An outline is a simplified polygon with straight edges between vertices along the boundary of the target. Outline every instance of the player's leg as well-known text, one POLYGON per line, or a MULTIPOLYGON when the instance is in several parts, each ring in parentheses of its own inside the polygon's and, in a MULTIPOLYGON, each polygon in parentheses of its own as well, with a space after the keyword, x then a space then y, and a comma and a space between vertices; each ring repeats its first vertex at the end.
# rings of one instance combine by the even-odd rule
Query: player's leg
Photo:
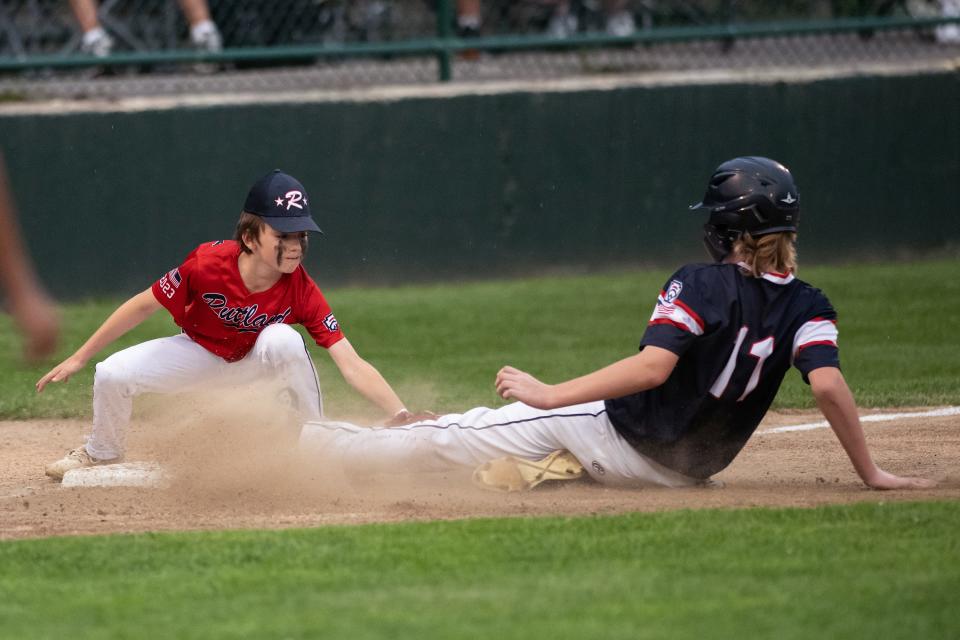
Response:
MULTIPOLYGON (((638 486, 649 485, 677 487, 694 485, 698 481, 668 469, 639 453, 624 440, 609 421, 603 400, 550 410, 539 410, 518 402, 497 410, 499 415, 491 416, 492 420, 501 424, 482 430, 482 437, 489 446, 482 453, 488 460, 505 455, 536 461, 555 450, 565 450, 573 454, 592 478, 604 484, 622 486, 638 486), (505 453, 493 455, 497 449, 505 453)), ((469 440, 473 439, 469 431, 455 433, 453 437, 469 440)))
POLYGON ((238 363, 229 363, 208 351, 183 334, 142 343, 116 353, 97 365, 94 382, 94 420, 93 433, 86 446, 87 451, 96 458, 115 458, 123 454, 126 429, 131 416, 133 398, 143 393, 177 393, 201 388, 218 389, 241 386, 267 378, 276 378, 278 389, 285 386, 291 390, 303 419, 319 419, 322 414, 321 396, 315 371, 300 335, 288 325, 273 325, 263 330, 250 354, 238 363))
POLYGON ((578 430, 561 433, 560 437, 569 444, 566 448, 570 450, 594 479, 605 484, 626 487, 653 486, 674 487, 696 486, 700 481, 669 469, 636 451, 617 431, 604 413, 594 424, 596 432, 588 435, 578 430))
POLYGON ((70 5, 82 33, 81 44, 81 52, 93 55, 100 58, 108 56, 111 52, 114 44, 113 40, 100 23, 98 15, 98 7, 95 0, 70 0, 70 5))
POLYGON ((133 398, 143 393, 169 394, 201 389, 233 388, 271 378, 276 380, 278 390, 285 387, 303 419, 319 419, 322 415, 321 397, 315 370, 302 339, 294 329, 285 325, 271 325, 261 333, 253 350, 241 362, 229 363, 211 353, 185 335, 180 335, 148 341, 115 353, 96 366, 94 380, 94 416, 92 432, 86 444, 47 468, 47 474, 58 479, 68 469, 122 459, 125 448, 125 438, 132 411, 133 398))
POLYGON ((263 329, 250 353, 241 361, 231 364, 228 381, 232 384, 249 384, 271 379, 278 392, 300 416, 300 422, 320 420, 323 414, 322 395, 315 367, 302 337, 292 326, 284 324, 274 324, 263 329))
POLYGON ((437 420, 390 428, 365 428, 343 423, 307 423, 300 438, 302 446, 342 465, 348 470, 367 470, 376 472, 427 471, 446 470, 459 467, 470 468, 497 458, 509 456, 536 461, 557 450, 569 450, 596 480, 609 484, 627 485, 650 484, 669 486, 688 486, 696 481, 664 468, 636 452, 622 439, 609 422, 602 401, 546 411, 515 403, 498 409, 478 408, 465 413, 441 416, 437 420))
POLYGON ((93 422, 92 431, 85 444, 71 451, 63 458, 47 466, 45 474, 54 479, 61 479, 66 471, 77 468, 99 464, 106 464, 121 460, 125 449, 125 438, 132 410, 133 397, 145 392, 172 393, 192 389, 209 380, 214 379, 227 363, 207 351, 183 334, 175 336, 148 341, 118 352, 96 365, 94 377, 93 422))
POLYGON ((189 25, 191 42, 195 48, 206 52, 215 53, 222 50, 222 36, 211 15, 207 0, 178 0, 189 25))
POLYGON ((192 390, 218 378, 218 374, 228 365, 220 358, 211 353, 185 335, 184 334, 147 341, 115 353, 96 366, 94 380, 94 416, 92 433, 85 447, 88 453, 98 459, 122 458, 125 447, 125 437, 132 410, 133 398, 143 393, 169 394, 192 390))
POLYGON ((301 433, 301 448, 343 465, 348 472, 440 471, 463 467, 469 468, 488 460, 507 455, 512 455, 534 459, 541 457, 560 447, 550 440, 541 441, 519 425, 528 417, 518 410, 520 404, 495 410, 483 407, 473 409, 463 414, 447 414, 432 420, 396 427, 363 427, 343 422, 306 422, 301 433), (512 437, 506 437, 496 431, 507 425, 514 425, 512 437))

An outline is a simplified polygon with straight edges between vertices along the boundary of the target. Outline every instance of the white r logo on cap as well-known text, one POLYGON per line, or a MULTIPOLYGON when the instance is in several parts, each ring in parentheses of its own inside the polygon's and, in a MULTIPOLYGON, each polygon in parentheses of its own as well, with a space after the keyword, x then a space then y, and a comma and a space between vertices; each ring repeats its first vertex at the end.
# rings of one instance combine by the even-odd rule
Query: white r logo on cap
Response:
POLYGON ((286 210, 289 210, 291 206, 296 207, 302 210, 303 206, 299 204, 303 197, 302 192, 295 190, 291 190, 285 194, 285 198, 287 198, 287 203, 286 210))

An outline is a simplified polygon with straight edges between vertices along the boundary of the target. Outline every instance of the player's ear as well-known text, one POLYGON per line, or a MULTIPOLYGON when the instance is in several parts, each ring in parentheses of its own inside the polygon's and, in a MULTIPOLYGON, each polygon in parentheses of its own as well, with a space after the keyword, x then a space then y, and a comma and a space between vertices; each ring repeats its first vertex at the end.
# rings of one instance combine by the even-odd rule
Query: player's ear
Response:
POLYGON ((250 245, 258 243, 261 230, 264 226, 261 219, 253 214, 246 212, 242 212, 235 229, 234 235, 233 239, 239 243, 244 253, 251 253, 250 245))
POLYGON ((259 244, 260 237, 259 237, 262 232, 262 226, 257 228, 248 228, 244 230, 241 237, 243 244, 249 247, 253 247, 259 244))

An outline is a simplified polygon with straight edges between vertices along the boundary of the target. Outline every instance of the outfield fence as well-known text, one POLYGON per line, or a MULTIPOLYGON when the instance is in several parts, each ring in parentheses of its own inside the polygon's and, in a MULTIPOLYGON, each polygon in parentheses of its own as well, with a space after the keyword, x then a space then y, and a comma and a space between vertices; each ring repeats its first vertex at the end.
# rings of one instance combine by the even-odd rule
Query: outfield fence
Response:
POLYGON ((937 29, 958 19, 910 14, 898 8, 841 18, 839 1, 802 14, 759 12, 768 3, 716 2, 699 18, 653 11, 696 3, 630 2, 635 28, 629 35, 608 35, 599 15, 562 39, 531 18, 515 27, 510 12, 535 3, 506 3, 507 14, 485 14, 478 37, 465 38, 450 1, 253 3, 209 1, 225 40, 222 52, 203 54, 189 50, 178 4, 172 0, 106 0, 100 4, 104 25, 116 35, 122 32, 108 17, 123 16, 132 32, 158 24, 120 10, 154 6, 168 22, 170 34, 123 43, 108 59, 80 55, 67 2, 9 0, 0 6, 3 55, 0 66, 0 133, 26 236, 40 263, 41 274, 60 297, 131 291, 178 263, 197 242, 227 234, 251 180, 277 165, 308 184, 325 237, 307 260, 323 270, 325 283, 437 280, 697 259, 698 221, 682 213, 703 187, 704 172, 734 154, 753 153, 781 159, 802 178, 806 211, 802 248, 805 258, 837 260, 954 251, 960 238, 954 193, 960 171, 958 45, 939 37, 937 29), (311 11, 338 9, 341 23, 360 7, 383 6, 392 25, 381 37, 348 30, 335 37, 308 33, 321 14, 280 10, 309 4, 311 11), (59 15, 44 23, 50 37, 27 41, 21 28, 20 53, 11 53, 11 25, 22 25, 30 10, 59 15), (171 98, 30 103, 46 95, 108 97, 167 93, 171 98), (241 27, 272 18, 286 26, 262 41, 241 39, 241 27), (441 79, 563 78, 559 81, 439 85, 441 79), (372 91, 313 91, 387 82, 412 85, 372 91), (227 10, 240 7, 261 17, 244 22, 227 10), (919 221, 903 224, 903 214, 923 209, 919 221), (643 74, 680 69, 699 73, 643 74), (92 260, 108 246, 110 259, 92 260))
POLYGON ((804 260, 857 260, 945 251, 960 241, 955 192, 960 179, 960 129, 957 117, 960 87, 953 69, 898 75, 770 75, 741 82, 732 78, 662 84, 605 78, 553 83, 540 88, 451 86, 395 92, 359 91, 348 95, 258 96, 182 103, 180 99, 0 106, 0 134, 26 238, 44 279, 60 298, 135 290, 177 264, 198 242, 229 236, 250 182, 274 167, 283 168, 306 184, 323 235, 307 256, 312 273, 322 273, 324 283, 385 283, 503 276, 553 270, 599 269, 644 263, 671 264, 704 258, 699 242, 702 219, 687 212, 702 192, 705 177, 720 161, 745 152, 777 158, 792 168, 801 184, 805 210, 801 248, 804 260))

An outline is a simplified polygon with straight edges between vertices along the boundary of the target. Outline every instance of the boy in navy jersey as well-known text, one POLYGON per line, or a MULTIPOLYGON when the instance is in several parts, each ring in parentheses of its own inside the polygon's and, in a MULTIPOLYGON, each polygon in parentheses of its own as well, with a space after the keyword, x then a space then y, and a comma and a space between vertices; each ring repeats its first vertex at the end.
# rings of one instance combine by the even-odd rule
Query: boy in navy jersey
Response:
POLYGON ((669 278, 658 297, 638 353, 585 376, 554 385, 545 384, 525 372, 506 366, 495 377, 500 396, 519 401, 495 410, 481 408, 394 428, 363 429, 346 423, 309 423, 301 435, 304 445, 323 445, 322 453, 340 458, 348 469, 442 469, 457 466, 478 467, 474 476, 480 483, 513 489, 532 486, 545 479, 578 476, 581 467, 599 482, 621 485, 686 486, 704 482, 731 463, 765 415, 791 365, 799 370, 864 483, 876 489, 929 488, 935 483, 921 478, 899 477, 879 469, 870 457, 853 398, 839 369, 836 313, 823 293, 795 277, 796 255, 794 246, 799 216, 799 195, 789 170, 767 157, 740 157, 721 164, 712 176, 703 200, 691 208, 708 211, 704 242, 716 263, 685 265, 669 278))
POLYGON ((90 358, 163 307, 182 330, 180 334, 148 341, 115 353, 95 367, 93 432, 85 444, 48 466, 45 474, 58 481, 71 469, 121 461, 125 447, 125 436, 134 397, 143 393, 176 393, 199 389, 229 389, 264 383, 275 384, 306 420, 322 418, 322 396, 313 363, 301 336, 289 325, 302 324, 318 345, 326 350, 348 383, 400 423, 410 416, 392 388, 372 365, 360 357, 344 334, 323 295, 302 265, 308 242, 307 232, 321 232, 312 217, 307 192, 296 179, 278 170, 261 177, 249 190, 233 239, 202 243, 180 264, 161 276, 153 285, 121 305, 73 355, 42 377, 35 386, 40 393, 50 382, 62 382, 85 367, 90 358))

